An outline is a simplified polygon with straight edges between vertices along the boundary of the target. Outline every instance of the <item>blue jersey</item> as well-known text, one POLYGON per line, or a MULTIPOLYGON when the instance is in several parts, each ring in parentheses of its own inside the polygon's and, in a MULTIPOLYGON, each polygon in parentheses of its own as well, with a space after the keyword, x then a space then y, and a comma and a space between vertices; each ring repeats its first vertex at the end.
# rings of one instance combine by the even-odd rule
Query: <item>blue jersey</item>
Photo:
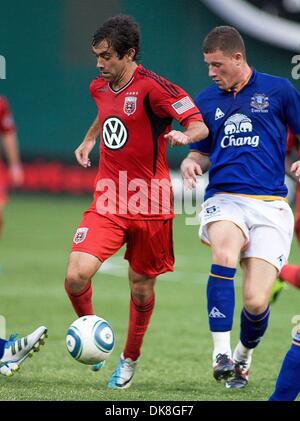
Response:
POLYGON ((190 149, 209 155, 211 163, 209 174, 209 182, 205 196, 205 200, 217 193, 223 193, 244 194, 253 196, 286 197, 287 193, 287 188, 284 183, 285 172, 284 163, 286 149, 287 125, 294 134, 300 134, 300 96, 291 83, 286 79, 254 71, 247 84, 235 96, 233 92, 220 89, 214 84, 198 94, 195 101, 210 131, 209 135, 206 139, 190 145, 190 149))

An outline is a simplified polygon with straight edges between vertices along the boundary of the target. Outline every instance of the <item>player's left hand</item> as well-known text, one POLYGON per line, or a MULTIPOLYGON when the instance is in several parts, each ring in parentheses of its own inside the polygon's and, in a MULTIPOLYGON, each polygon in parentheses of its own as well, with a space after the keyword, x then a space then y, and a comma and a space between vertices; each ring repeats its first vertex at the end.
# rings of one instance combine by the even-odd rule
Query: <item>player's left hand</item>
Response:
POLYGON ((299 160, 295 162, 294 162, 291 167, 291 172, 296 173, 294 174, 298 177, 300 177, 300 160, 299 160))
POLYGON ((186 145, 190 143, 190 138, 183 133, 183 132, 175 130, 171 130, 170 132, 164 135, 164 138, 168 140, 172 147, 175 146, 182 146, 186 145))

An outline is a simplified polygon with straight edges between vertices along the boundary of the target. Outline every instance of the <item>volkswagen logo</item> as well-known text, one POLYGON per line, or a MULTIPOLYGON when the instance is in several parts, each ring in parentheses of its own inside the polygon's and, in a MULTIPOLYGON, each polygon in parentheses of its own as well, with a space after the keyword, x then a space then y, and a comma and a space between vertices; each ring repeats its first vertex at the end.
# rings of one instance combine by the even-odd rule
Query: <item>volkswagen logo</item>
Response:
POLYGON ((119 118, 115 117, 109 117, 104 121, 102 132, 102 136, 104 143, 107 148, 115 150, 123 147, 127 141, 128 137, 127 129, 123 123, 119 118))

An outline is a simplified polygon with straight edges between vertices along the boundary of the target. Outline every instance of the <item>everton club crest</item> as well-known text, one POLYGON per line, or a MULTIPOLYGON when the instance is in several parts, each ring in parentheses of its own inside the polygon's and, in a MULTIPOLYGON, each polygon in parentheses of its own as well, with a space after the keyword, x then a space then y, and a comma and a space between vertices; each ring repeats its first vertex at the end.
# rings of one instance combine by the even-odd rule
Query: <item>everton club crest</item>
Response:
POLYGON ((252 108, 252 112, 268 112, 269 103, 269 99, 265 94, 261 94, 260 94, 257 93, 252 96, 250 104, 252 108))
POLYGON ((126 96, 125 99, 124 103, 124 107, 123 109, 125 114, 129 116, 133 114, 136 110, 137 98, 136 96, 126 96))

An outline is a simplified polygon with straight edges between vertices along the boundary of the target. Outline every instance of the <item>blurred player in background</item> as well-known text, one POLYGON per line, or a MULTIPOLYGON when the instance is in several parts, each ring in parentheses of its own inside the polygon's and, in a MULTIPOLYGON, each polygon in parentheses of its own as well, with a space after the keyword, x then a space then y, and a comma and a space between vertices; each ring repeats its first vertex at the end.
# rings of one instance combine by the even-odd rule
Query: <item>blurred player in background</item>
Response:
POLYGON ((4 219, 4 209, 7 199, 7 193, 6 195, 8 181, 15 187, 19 187, 23 181, 23 172, 20 159, 15 124, 7 101, 4 97, 0 96, 0 134, 3 148, 8 166, 9 180, 7 180, 4 165, 0 160, 0 236, 2 232, 4 219))
MULTIPOLYGON (((299 245, 300 243, 300 186, 299 179, 290 170, 292 161, 291 160, 291 156, 294 152, 300 160, 300 143, 298 137, 293 135, 290 130, 288 132, 287 147, 285 164, 285 168, 286 174, 294 180, 296 184, 295 212, 295 225, 294 230, 299 245)), ((296 288, 300 289, 300 266, 287 264, 282 269, 279 274, 279 278, 274 285, 270 301, 270 303, 274 303, 278 297, 279 293, 283 290, 284 282, 289 284, 296 288)))
POLYGON ((300 392, 300 328, 296 333, 293 338, 292 344, 290 348, 286 354, 281 367, 276 383, 275 389, 273 393, 269 399, 271 401, 294 401, 300 392))
MULTIPOLYGON (((195 101, 210 131, 208 138, 190 146, 191 152, 182 164, 182 175, 194 186, 197 176, 202 174, 200 158, 204 152, 210 159, 209 179, 201 214, 200 238, 212 248, 212 264, 207 286, 207 305, 209 324, 213 340, 213 374, 216 380, 225 379, 225 388, 236 389, 245 387, 248 382, 248 374, 254 349, 259 343, 267 328, 269 316, 269 300, 273 284, 289 255, 293 231, 293 214, 286 200, 287 189, 284 183, 285 170, 284 163, 286 150, 287 124, 294 133, 300 133, 300 96, 291 83, 285 79, 257 72, 248 65, 243 39, 236 29, 228 26, 215 27, 208 35, 203 42, 204 59, 208 67, 209 75, 215 83, 198 94, 195 101), (232 356, 230 339, 235 305, 234 279, 239 259, 243 275, 243 309, 241 313, 240 338, 232 356)), ((291 166, 291 170, 298 178, 300 174, 300 160, 291 166)))
MULTIPOLYGON (((20 159, 15 124, 6 98, 0 95, 0 134, 3 148, 8 166, 9 180, 7 179, 4 164, 0 160, 0 236, 2 232, 4 216, 4 209, 7 199, 7 190, 8 182, 10 181, 13 186, 18 187, 23 183, 23 172, 20 159)), ((25 361, 28 356, 31 356, 34 351, 38 351, 40 344, 43 344, 47 333, 47 328, 41 326, 27 336, 16 340, 17 335, 13 335, 7 340, 0 338, 0 373, 6 376, 10 376, 19 369, 21 364, 25 361)))
POLYGON ((85 213, 74 238, 65 283, 67 293, 78 316, 93 314, 91 279, 105 260, 117 252, 123 245, 127 245, 125 257, 129 262, 130 310, 127 341, 117 367, 107 386, 113 389, 123 389, 130 386, 137 364, 142 344, 154 307, 154 286, 158 275, 173 269, 172 221, 173 217, 171 184, 166 159, 167 143, 184 145, 207 136, 208 131, 197 108, 184 90, 163 78, 137 64, 136 60, 140 47, 140 36, 138 27, 131 17, 121 15, 110 19, 95 33, 92 46, 101 75, 91 83, 90 90, 98 109, 98 117, 88 131, 83 142, 75 152, 78 163, 86 168, 90 165, 89 156, 100 130, 101 136, 99 170, 96 180, 96 189, 91 207, 85 213), (174 118, 185 128, 184 132, 171 130, 171 123, 174 118), (156 193, 152 196, 153 186, 156 193))

